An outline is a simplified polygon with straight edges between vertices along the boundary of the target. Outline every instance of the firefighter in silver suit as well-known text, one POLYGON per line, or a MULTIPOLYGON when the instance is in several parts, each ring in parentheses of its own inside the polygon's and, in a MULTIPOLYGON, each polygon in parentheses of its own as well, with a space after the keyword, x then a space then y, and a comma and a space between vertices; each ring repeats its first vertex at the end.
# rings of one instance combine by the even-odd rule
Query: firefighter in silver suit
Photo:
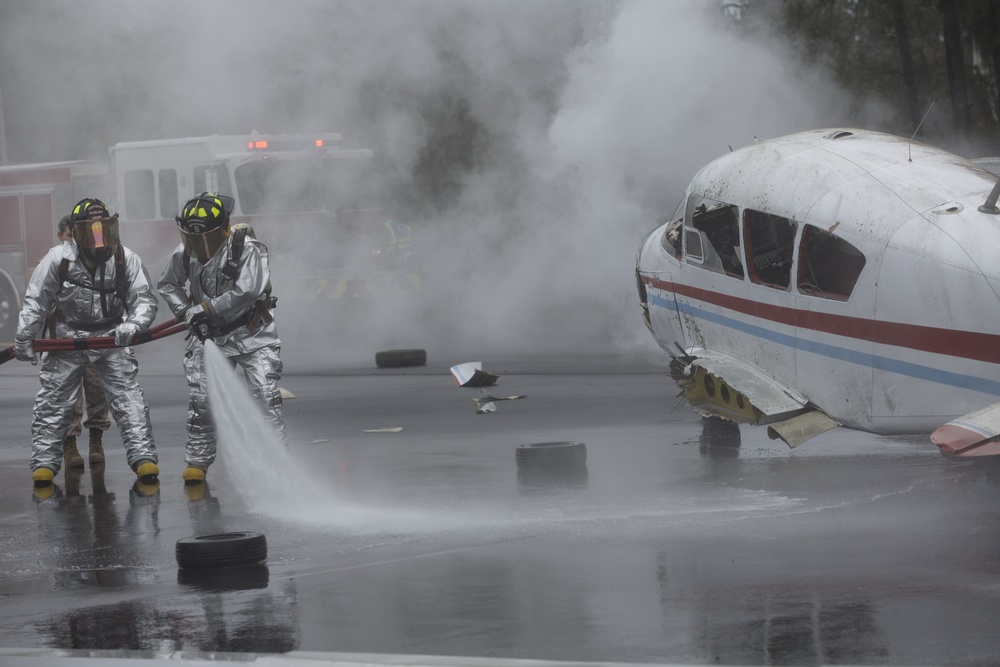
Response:
POLYGON ((256 239, 248 225, 229 225, 234 202, 231 197, 205 192, 186 202, 177 218, 181 241, 170 256, 157 284, 158 291, 176 317, 185 321, 191 330, 185 355, 184 368, 189 390, 187 437, 183 478, 188 485, 202 483, 217 454, 216 439, 207 392, 203 342, 210 338, 232 365, 242 370, 252 393, 261 404, 277 435, 284 444, 287 440, 279 382, 281 376, 280 343, 271 311, 277 301, 270 293, 270 275, 267 247, 256 239))
POLYGON ((138 365, 130 344, 135 334, 148 328, 156 316, 157 302, 138 255, 120 243, 118 215, 111 216, 105 203, 90 197, 77 203, 69 216, 74 243, 59 244, 50 250, 35 268, 26 291, 15 339, 16 359, 38 363, 32 342, 52 312, 57 338, 85 339, 112 335, 118 347, 61 351, 47 354, 40 370, 41 389, 36 396, 33 414, 31 466, 36 487, 51 484, 63 461, 62 446, 81 387, 87 361, 96 368, 113 416, 121 431, 129 464, 138 477, 148 483, 159 474, 148 406, 137 378, 138 365))

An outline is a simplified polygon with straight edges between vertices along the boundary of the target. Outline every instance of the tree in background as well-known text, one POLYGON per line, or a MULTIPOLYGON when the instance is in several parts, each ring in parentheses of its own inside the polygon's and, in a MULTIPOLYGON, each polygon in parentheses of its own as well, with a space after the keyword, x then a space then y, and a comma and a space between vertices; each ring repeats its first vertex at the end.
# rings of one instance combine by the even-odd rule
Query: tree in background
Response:
POLYGON ((959 10, 955 0, 938 0, 942 18, 942 31, 946 65, 952 106, 952 112, 955 132, 961 138, 969 138, 971 126, 971 116, 969 107, 962 33, 960 25, 959 10))
POLYGON ((919 133, 923 138, 969 152, 995 149, 1000 139, 1000 7, 992 0, 767 0, 744 0, 743 20, 751 30, 775 29, 792 37, 804 58, 829 67, 840 83, 860 100, 878 96, 894 111, 884 120, 885 130, 902 135, 911 135, 927 114, 919 133))

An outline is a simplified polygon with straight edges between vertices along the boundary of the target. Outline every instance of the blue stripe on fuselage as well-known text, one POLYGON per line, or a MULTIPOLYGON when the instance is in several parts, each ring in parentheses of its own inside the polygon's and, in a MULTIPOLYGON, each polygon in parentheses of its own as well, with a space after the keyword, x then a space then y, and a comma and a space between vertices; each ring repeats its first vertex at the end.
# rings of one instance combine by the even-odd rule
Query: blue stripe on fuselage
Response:
POLYGON ((648 293, 648 302, 653 305, 676 311, 788 347, 847 362, 946 385, 977 391, 1000 397, 1000 382, 978 377, 951 372, 831 345, 802 339, 741 321, 668 298, 648 293))

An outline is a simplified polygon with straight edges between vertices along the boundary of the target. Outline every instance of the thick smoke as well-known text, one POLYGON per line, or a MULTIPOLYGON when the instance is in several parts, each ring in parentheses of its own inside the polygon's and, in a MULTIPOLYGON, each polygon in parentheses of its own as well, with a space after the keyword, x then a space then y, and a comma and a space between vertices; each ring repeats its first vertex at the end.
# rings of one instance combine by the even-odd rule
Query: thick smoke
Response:
POLYGON ((641 323, 632 273, 641 236, 674 210, 687 182, 701 164, 758 136, 773 136, 818 126, 848 123, 837 90, 822 72, 804 70, 778 39, 750 40, 722 13, 722 2, 637 0, 628 2, 506 0, 300 1, 285 3, 221 0, 212 2, 115 0, 99 3, 41 0, 0 9, 0 72, 10 161, 42 161, 96 157, 117 141, 217 133, 339 131, 353 144, 370 146, 380 155, 387 211, 411 223, 417 240, 412 259, 424 286, 419 296, 360 304, 295 304, 279 297, 279 322, 289 358, 368 358, 379 347, 422 347, 456 362, 499 353, 650 353, 653 343, 641 323))

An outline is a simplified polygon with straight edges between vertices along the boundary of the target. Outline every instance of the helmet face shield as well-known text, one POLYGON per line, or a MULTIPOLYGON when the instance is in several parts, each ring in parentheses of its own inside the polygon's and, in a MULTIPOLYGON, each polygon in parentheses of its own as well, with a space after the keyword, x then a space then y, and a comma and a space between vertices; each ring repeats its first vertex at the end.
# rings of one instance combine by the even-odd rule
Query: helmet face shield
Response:
POLYGON ((230 234, 229 219, 234 203, 233 198, 215 193, 203 193, 185 203, 181 213, 176 219, 186 253, 190 256, 204 262, 213 257, 225 243, 230 234))
POLYGON ((216 254, 225 243, 229 235, 229 227, 220 227, 200 233, 185 230, 183 223, 179 223, 179 229, 185 251, 190 256, 202 262, 206 261, 216 254))
POLYGON ((78 203, 71 214, 69 222, 72 235, 75 243, 84 257, 92 262, 105 262, 113 256, 120 242, 118 215, 109 215, 107 208, 100 200, 86 199, 78 203))

